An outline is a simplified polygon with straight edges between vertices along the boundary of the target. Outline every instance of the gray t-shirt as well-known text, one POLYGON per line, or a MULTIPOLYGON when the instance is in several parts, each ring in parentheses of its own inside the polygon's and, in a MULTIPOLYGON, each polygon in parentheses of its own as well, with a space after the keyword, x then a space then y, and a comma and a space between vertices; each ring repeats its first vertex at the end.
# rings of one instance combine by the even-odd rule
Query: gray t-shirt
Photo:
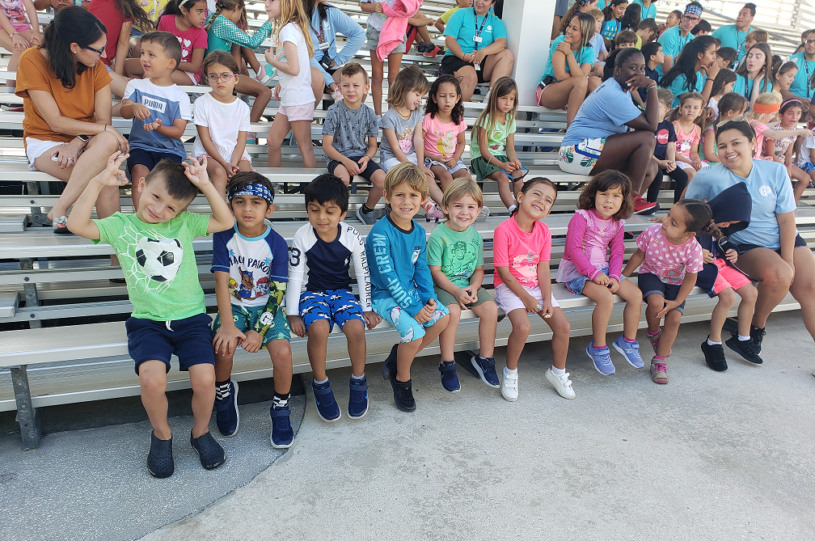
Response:
MULTIPOLYGON (((394 130, 401 151, 407 156, 415 154, 415 151, 413 139, 416 126, 421 124, 424 116, 423 111, 419 108, 411 112, 409 118, 405 119, 397 112, 396 108, 391 108, 382 116, 381 127, 383 130, 387 129, 394 130)), ((388 142, 386 135, 383 133, 380 149, 381 162, 384 163, 395 157, 388 142)))
MULTIPOLYGON (((330 135, 334 137, 332 146, 345 157, 363 156, 368 149, 367 137, 377 137, 379 128, 377 116, 371 108, 363 104, 356 110, 348 108, 342 100, 329 107, 323 127, 323 135, 330 135)), ((326 155, 326 161, 330 162, 330 158, 326 155)))

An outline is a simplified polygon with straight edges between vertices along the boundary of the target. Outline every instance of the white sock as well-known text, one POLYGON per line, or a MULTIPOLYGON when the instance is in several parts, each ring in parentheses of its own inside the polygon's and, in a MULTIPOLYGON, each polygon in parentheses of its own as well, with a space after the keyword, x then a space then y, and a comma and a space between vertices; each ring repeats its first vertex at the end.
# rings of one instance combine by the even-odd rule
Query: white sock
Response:
POLYGON ((751 340, 751 338, 750 336, 746 336, 738 335, 738 340, 741 341, 747 341, 751 340))
POLYGON ((315 378, 314 383, 317 385, 321 385, 326 383, 330 380, 327 378, 326 379, 322 381, 317 381, 315 378))
POLYGON ((357 380, 361 380, 365 379, 365 375, 364 374, 361 376, 356 376, 352 374, 352 379, 357 380))
POLYGON ((513 376, 517 376, 517 369, 515 369, 511 370, 506 367, 504 367, 504 372, 506 375, 513 376))
POLYGON ((721 342, 715 342, 711 340, 708 337, 707 342, 707 344, 711 346, 717 345, 721 345, 723 343, 721 342))
POLYGON ((565 368, 563 369, 556 368, 553 364, 551 368, 551 369, 554 374, 560 376, 565 374, 565 368))

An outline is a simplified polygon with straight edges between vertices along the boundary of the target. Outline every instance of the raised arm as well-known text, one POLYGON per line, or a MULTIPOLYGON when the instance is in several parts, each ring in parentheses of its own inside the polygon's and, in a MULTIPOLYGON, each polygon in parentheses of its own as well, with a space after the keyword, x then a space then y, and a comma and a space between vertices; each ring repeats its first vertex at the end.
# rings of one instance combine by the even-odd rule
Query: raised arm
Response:
POLYGON ((84 238, 95 240, 101 239, 98 227, 90 218, 97 199, 102 190, 108 186, 122 186, 128 183, 124 172, 118 168, 127 158, 128 154, 121 154, 118 150, 108 158, 107 167, 101 172, 89 181, 88 185, 74 204, 67 223, 68 229, 73 233, 84 238))

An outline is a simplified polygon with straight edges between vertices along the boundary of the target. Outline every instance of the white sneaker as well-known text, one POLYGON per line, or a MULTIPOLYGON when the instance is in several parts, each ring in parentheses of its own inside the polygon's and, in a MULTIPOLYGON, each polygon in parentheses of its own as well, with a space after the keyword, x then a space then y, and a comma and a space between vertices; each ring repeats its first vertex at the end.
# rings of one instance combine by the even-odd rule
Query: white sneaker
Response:
POLYGON ((511 402, 517 401, 519 392, 518 391, 518 378, 517 373, 514 375, 509 375, 504 369, 501 387, 501 392, 504 399, 511 402))
POLYGON ((477 222, 484 221, 490 216, 490 211, 488 207, 483 205, 476 220, 477 222))
POLYGON ((545 374, 546 378, 553 386, 560 396, 566 399, 574 399, 576 396, 572 388, 572 382, 568 379, 569 373, 565 373, 562 375, 555 374, 550 367, 545 374))

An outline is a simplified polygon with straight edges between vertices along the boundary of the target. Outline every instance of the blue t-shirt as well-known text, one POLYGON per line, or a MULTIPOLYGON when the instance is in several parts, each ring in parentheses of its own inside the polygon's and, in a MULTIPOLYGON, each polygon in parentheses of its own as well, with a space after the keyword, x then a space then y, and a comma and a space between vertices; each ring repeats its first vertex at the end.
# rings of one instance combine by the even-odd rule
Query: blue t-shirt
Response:
MULTIPOLYGON (((580 51, 572 53, 579 65, 586 64, 592 65, 595 60, 595 54, 594 49, 590 46, 582 47, 580 51)), ((549 53, 545 70, 541 79, 541 82, 545 77, 550 76, 555 77, 552 62, 552 56, 558 45, 564 41, 564 37, 562 34, 552 42, 549 53)), ((570 69, 567 61, 565 64, 565 71, 570 74, 570 69)))
POLYGON ((667 145, 670 143, 676 143, 677 139, 673 123, 669 120, 664 120, 659 123, 655 132, 655 137, 656 141, 654 155, 658 160, 666 160, 666 155, 667 145))
MULTIPOLYGON (((484 17, 477 17, 473 8, 462 8, 451 16, 445 28, 443 36, 453 36, 464 54, 473 53, 476 49, 484 49, 499 39, 507 37, 504 24, 494 13, 490 12, 484 17), (481 42, 475 43, 474 38, 480 30, 481 42)), ((446 55, 454 55, 448 47, 446 55)))
POLYGON ((740 32, 737 28, 735 24, 722 26, 712 33, 712 36, 721 40, 721 46, 735 49, 738 53, 737 62, 740 62, 742 58, 746 53, 745 47, 746 35, 754 29, 751 27, 745 32, 740 32))
POLYGON ((707 79, 708 78, 697 71, 696 78, 696 85, 689 89, 689 85, 687 77, 683 74, 678 75, 669 86, 663 87, 668 89, 673 93, 674 97, 671 106, 672 108, 679 106, 681 94, 692 92, 702 93, 707 79))
POLYGON ((601 52, 606 50, 605 42, 601 34, 595 33, 593 38, 589 42, 594 51, 595 61, 601 52))
POLYGON ((752 169, 747 178, 738 177, 720 163, 700 170, 688 186, 686 196, 688 198, 711 200, 724 190, 740 182, 745 183, 752 199, 752 207, 749 225, 745 230, 731 234, 730 240, 738 244, 753 244, 772 249, 780 249, 780 232, 776 215, 792 212, 796 209, 790 179, 783 164, 764 160, 754 160, 752 169))
POLYGON ((651 1, 651 6, 645 7, 642 0, 635 0, 631 3, 641 5, 641 21, 650 18, 656 18, 657 12, 656 0, 651 1))
MULTIPOLYGON (((738 93, 744 96, 749 102, 752 96, 753 86, 753 80, 741 75, 737 75, 737 80, 734 85, 732 92, 738 93)), ((762 80, 761 86, 759 88, 761 93, 770 93, 773 89, 772 83, 762 80)))
POLYGON ((621 22, 616 19, 612 19, 604 22, 602 26, 601 32, 602 36, 609 40, 613 40, 618 33, 620 32, 621 28, 621 22))
POLYGON ((568 128, 561 146, 573 146, 586 139, 605 138, 612 135, 626 132, 629 128, 625 124, 640 116, 642 112, 633 102, 629 92, 623 91, 618 82, 614 78, 610 78, 604 82, 592 93, 584 101, 572 123, 568 128))
POLYGON ((675 63, 677 55, 683 50, 683 48, 695 37, 690 33, 684 37, 681 36, 680 31, 680 25, 679 25, 666 29, 658 39, 658 42, 662 45, 664 54, 673 57, 675 63))
MULTIPOLYGON (((654 81, 658 83, 661 78, 660 71, 657 71, 662 67, 658 64, 657 69, 651 69, 646 62, 644 69, 645 71, 645 75, 654 81)), ((638 92, 642 100, 645 102, 647 98, 647 88, 639 88, 638 92)))
POLYGON ((160 134, 155 131, 144 131, 144 123, 150 124, 161 118, 162 126, 172 126, 175 119, 192 120, 191 104, 188 95, 174 84, 166 87, 153 84, 149 79, 133 79, 128 82, 123 98, 145 106, 150 110, 151 116, 143 121, 134 117, 129 139, 131 148, 140 149, 151 152, 174 154, 184 159, 186 155, 184 144, 180 139, 173 139, 160 134))
POLYGON ((813 89, 810 88, 810 82, 815 72, 815 61, 810 61, 806 60, 804 50, 791 56, 789 61, 793 61, 798 67, 798 71, 790 87, 790 92, 796 96, 811 100, 813 97, 813 89))

